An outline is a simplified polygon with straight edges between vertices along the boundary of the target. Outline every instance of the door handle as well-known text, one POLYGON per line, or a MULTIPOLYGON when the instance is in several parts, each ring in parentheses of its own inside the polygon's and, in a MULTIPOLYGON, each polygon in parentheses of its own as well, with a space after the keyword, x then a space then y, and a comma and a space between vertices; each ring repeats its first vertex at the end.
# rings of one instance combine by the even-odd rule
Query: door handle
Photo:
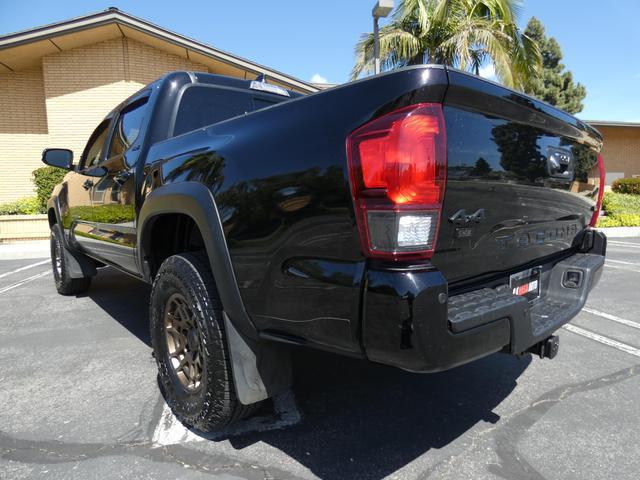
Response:
POLYGON ((88 179, 87 179, 82 185, 85 190, 88 190, 94 186, 94 182, 92 180, 88 179))
POLYGON ((125 170, 120 172, 114 176, 114 181, 120 185, 123 185, 130 177, 131 179, 132 173, 129 171, 125 170))

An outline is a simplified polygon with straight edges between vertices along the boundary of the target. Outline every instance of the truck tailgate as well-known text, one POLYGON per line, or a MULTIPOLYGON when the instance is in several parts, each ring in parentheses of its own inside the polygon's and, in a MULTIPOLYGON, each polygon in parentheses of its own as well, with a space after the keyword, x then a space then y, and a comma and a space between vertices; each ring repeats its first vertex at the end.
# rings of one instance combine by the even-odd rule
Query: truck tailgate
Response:
POLYGON ((453 286, 492 274, 505 273, 572 248, 591 221, 599 190, 598 154, 602 141, 598 132, 567 114, 530 98, 459 72, 450 72, 444 111, 447 134, 447 183, 437 248, 432 260, 453 286))

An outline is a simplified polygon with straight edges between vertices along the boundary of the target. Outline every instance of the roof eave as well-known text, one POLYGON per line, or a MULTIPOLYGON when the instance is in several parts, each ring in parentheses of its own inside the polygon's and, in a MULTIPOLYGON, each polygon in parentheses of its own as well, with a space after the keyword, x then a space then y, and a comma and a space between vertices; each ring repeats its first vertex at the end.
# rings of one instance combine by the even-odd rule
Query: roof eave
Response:
POLYGON ((115 9, 110 9, 105 11, 71 19, 60 22, 6 35, 0 37, 0 50, 7 48, 14 47, 59 35, 71 33, 101 26, 112 23, 120 24, 140 31, 183 48, 214 58, 219 61, 258 74, 263 73, 269 77, 307 92, 316 92, 320 89, 312 84, 293 77, 243 58, 215 48, 198 41, 165 29, 145 20, 115 9))

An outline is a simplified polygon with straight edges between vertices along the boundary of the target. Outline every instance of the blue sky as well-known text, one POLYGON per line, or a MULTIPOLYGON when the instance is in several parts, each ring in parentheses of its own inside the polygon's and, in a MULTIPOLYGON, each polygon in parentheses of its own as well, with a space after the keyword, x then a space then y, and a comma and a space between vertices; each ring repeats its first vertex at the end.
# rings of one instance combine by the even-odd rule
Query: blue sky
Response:
MULTIPOLYGON (((325 78, 330 82, 346 82, 354 60, 353 47, 361 33, 372 30, 370 12, 375 0, 233 0, 225 1, 217 0, 164 3, 158 0, 67 0, 58 2, 49 0, 0 0, 0 35, 98 11, 113 6, 169 29, 306 80, 325 78)), ((586 85, 588 94, 584 110, 579 116, 586 119, 640 121, 640 95, 637 88, 640 83, 640 26, 640 0, 589 1, 569 0, 524 0, 520 18, 523 27, 531 16, 536 16, 544 23, 548 34, 558 39, 564 54, 564 62, 573 73, 575 79, 586 85)))

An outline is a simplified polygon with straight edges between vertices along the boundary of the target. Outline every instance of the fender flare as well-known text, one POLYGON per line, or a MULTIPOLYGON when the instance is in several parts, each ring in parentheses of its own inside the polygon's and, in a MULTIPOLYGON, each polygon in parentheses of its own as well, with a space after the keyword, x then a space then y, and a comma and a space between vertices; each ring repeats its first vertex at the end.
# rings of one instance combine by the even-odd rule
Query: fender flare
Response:
POLYGON ((236 327, 243 335, 252 339, 258 339, 257 330, 245 309, 238 287, 217 207, 211 191, 203 184, 191 181, 164 185, 154 190, 147 196, 138 216, 137 231, 138 258, 143 276, 152 282, 151 273, 145 261, 148 239, 148 230, 156 217, 165 214, 183 214, 191 218, 200 230, 218 292, 225 310, 236 327))
POLYGON ((259 340, 257 329, 247 313, 242 300, 215 200, 209 188, 200 183, 189 181, 164 185, 154 190, 147 196, 138 216, 138 257, 140 264, 140 270, 147 279, 152 280, 149 268, 144 259, 149 238, 148 230, 153 223, 155 217, 165 214, 183 214, 190 217, 198 227, 202 236, 216 286, 223 306, 227 345, 231 353, 231 364, 237 396, 241 403, 250 404, 267 398, 285 390, 291 385, 291 369, 287 346, 259 340))
POLYGON ((47 202, 47 216, 49 211, 49 210, 53 209, 55 218, 55 223, 61 226, 63 235, 62 234, 62 238, 63 244, 65 248, 69 248, 68 240, 64 232, 64 228, 61 221, 61 217, 58 197, 57 195, 51 196, 47 202))

